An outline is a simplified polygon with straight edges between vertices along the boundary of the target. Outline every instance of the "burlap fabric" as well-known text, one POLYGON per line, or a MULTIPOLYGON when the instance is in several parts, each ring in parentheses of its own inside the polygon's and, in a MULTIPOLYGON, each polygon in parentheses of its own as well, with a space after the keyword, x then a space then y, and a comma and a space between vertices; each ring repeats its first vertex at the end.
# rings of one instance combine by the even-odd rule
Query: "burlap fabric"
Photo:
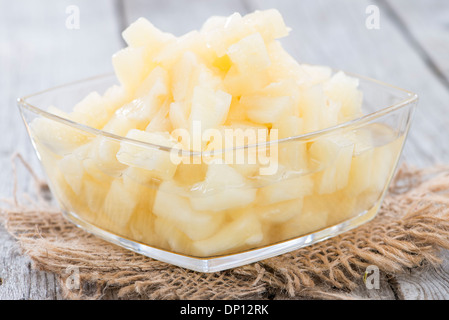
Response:
MULTIPOLYGON (((58 210, 39 197, 37 201, 14 198, 2 211, 3 222, 6 228, 17 240, 24 253, 30 257, 35 268, 56 274, 60 280, 63 297, 70 299, 97 299, 111 297, 119 299, 263 299, 334 298, 344 297, 352 290, 363 284, 363 276, 368 265, 376 265, 383 275, 404 273, 411 268, 419 268, 440 262, 438 253, 441 248, 449 248, 449 168, 438 167, 423 169, 410 168, 404 165, 399 169, 380 210, 376 218, 362 226, 326 241, 269 259, 248 265, 216 273, 200 273, 167 264, 129 251, 96 238, 66 221, 58 210), (69 285, 73 279, 74 269, 80 285, 69 285)), ((45 190, 45 183, 39 183, 41 190, 45 190)))

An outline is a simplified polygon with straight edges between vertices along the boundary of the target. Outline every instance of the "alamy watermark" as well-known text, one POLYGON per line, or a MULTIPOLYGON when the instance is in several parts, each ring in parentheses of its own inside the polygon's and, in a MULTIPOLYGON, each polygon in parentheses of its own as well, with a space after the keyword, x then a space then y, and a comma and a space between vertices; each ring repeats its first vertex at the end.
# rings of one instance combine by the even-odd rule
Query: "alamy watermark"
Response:
POLYGON ((80 10, 78 6, 76 5, 71 5, 67 6, 65 11, 68 16, 67 17, 65 21, 65 25, 67 29, 71 30, 75 30, 80 29, 80 10))
POLYGON ((375 265, 369 265, 366 269, 363 278, 363 280, 367 289, 380 289, 380 273, 379 268, 375 265))
POLYGON ((170 154, 170 160, 177 165, 181 163, 186 164, 198 164, 203 163, 208 164, 215 163, 219 163, 243 165, 259 165, 259 175, 272 175, 276 174, 278 167, 278 129, 271 129, 269 133, 267 128, 255 128, 251 127, 243 128, 230 128, 222 129, 210 128, 203 130, 201 126, 201 121, 193 121, 192 125, 190 130, 179 128, 174 130, 172 134, 178 142, 173 148, 170 154))
POLYGON ((365 21, 365 25, 368 30, 373 30, 380 29, 380 11, 378 6, 374 5, 368 5, 365 10, 365 13, 369 16, 367 16, 365 21))

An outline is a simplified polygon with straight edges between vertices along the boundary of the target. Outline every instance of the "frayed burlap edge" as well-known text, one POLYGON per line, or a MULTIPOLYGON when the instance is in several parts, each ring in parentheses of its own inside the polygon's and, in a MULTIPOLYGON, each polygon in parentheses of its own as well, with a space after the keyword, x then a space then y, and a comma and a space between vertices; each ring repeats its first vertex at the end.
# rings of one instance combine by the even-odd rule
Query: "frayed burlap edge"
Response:
MULTIPOLYGON (((383 274, 398 274, 413 268, 440 264, 439 249, 449 249, 449 167, 437 167, 422 169, 413 168, 403 165, 398 171, 378 214, 373 220, 355 229, 338 236, 298 250, 248 265, 215 273, 200 273, 173 266, 132 252, 108 243, 85 232, 64 219, 60 211, 50 206, 40 197, 37 202, 28 198, 27 204, 19 203, 16 196, 8 208, 2 210, 3 222, 7 230, 16 238, 22 249, 31 259, 35 268, 56 274, 61 283, 62 295, 68 299, 100 299, 106 297, 121 299, 221 299, 320 298, 343 298, 360 284, 367 266, 376 265, 383 274)), ((46 185, 34 175, 37 184, 41 190, 46 190, 46 185)))

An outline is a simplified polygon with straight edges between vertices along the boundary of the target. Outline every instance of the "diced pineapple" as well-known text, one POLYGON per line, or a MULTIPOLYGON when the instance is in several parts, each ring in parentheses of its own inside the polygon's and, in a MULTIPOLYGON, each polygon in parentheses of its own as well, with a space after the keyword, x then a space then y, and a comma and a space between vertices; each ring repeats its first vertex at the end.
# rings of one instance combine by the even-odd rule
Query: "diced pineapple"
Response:
POLYGON ((198 86, 194 88, 192 100, 191 111, 189 119, 190 127, 190 131, 193 137, 193 132, 195 124, 201 124, 201 135, 206 129, 215 128, 223 124, 226 120, 231 102, 232 96, 225 92, 220 90, 215 91, 206 87, 198 86))
POLYGON ((208 46, 214 50, 216 56, 221 57, 226 54, 227 49, 233 44, 255 32, 256 30, 248 24, 246 24, 240 13, 235 13, 227 17, 216 17, 205 23, 201 29, 201 33, 206 40, 208 46))
POLYGON ((118 161, 117 160, 116 155, 120 148, 120 142, 106 137, 99 136, 91 141, 88 146, 89 150, 86 160, 82 162, 84 163, 85 169, 92 168, 90 174, 94 175, 99 180, 104 180, 105 177, 104 174, 111 176, 115 176, 121 172, 126 166, 118 161))
POLYGON ((112 183, 104 201, 103 209, 101 215, 107 217, 110 224, 108 227, 112 231, 119 232, 126 229, 129 221, 138 203, 137 200, 137 195, 131 190, 125 186, 122 179, 115 179, 112 183))
POLYGON ((213 235, 219 228, 223 220, 223 215, 193 209, 190 205, 189 200, 181 195, 183 191, 179 186, 172 181, 169 180, 162 183, 156 195, 153 208, 153 213, 159 217, 169 221, 177 228, 193 240, 198 240, 205 239, 213 235))
POLYGON ((298 84, 302 84, 304 80, 304 72, 301 65, 283 48, 282 44, 278 41, 273 41, 268 43, 267 44, 267 50, 271 63, 271 64, 267 70, 269 75, 273 82, 276 82, 288 80, 294 80, 298 84))
POLYGON ((110 190, 111 182, 108 181, 96 180, 91 177, 87 175, 83 181, 83 187, 81 196, 84 200, 88 210, 90 209, 91 217, 87 217, 88 219, 99 226, 108 225, 108 226, 112 225, 108 216, 104 215, 103 212, 105 210, 104 206, 105 200, 110 190))
POLYGON ((185 254, 192 254, 192 240, 178 228, 175 225, 172 220, 165 219, 160 217, 156 217, 154 221, 154 229, 157 237, 155 244, 159 244, 161 247, 171 251, 180 253, 185 254))
POLYGON ((59 161, 58 165, 63 177, 72 190, 76 195, 80 195, 83 184, 83 180, 85 171, 82 162, 82 160, 77 158, 73 152, 59 161))
POLYGON ((113 65, 115 73, 121 84, 125 87, 128 92, 133 92, 137 87, 143 80, 150 70, 151 66, 147 64, 146 58, 146 54, 144 48, 140 47, 127 47, 122 49, 113 55, 112 60, 113 65))
POLYGON ((326 66, 317 65, 301 64, 301 73, 304 78, 300 85, 305 86, 310 86, 308 87, 314 86, 318 84, 321 84, 330 79, 332 75, 332 69, 326 66))
POLYGON ((103 130, 117 135, 124 136, 132 129, 138 129, 143 130, 149 125, 150 121, 166 103, 166 99, 168 92, 168 80, 166 71, 161 68, 157 67, 150 73, 137 90, 141 96, 135 99, 118 109, 108 123, 104 126, 103 130))
POLYGON ((177 165, 171 160, 170 153, 172 147, 176 145, 176 141, 168 133, 162 132, 149 132, 131 129, 125 137, 144 142, 152 145, 141 146, 127 141, 121 141, 119 150, 117 153, 117 158, 119 162, 129 166, 144 169, 149 171, 157 177, 164 179, 172 178, 175 173, 177 165))
POLYGON ((297 199, 285 201, 265 206, 256 206, 255 211, 261 218, 264 221, 272 223, 284 223, 301 213, 303 205, 303 201, 302 197, 297 199))
POLYGON ((150 132, 166 132, 168 133, 172 131, 172 125, 169 117, 169 113, 170 105, 167 101, 159 110, 154 116, 148 125, 145 129, 145 131, 150 132))
POLYGON ((339 190, 347 186, 348 184, 352 158, 354 149, 354 142, 343 134, 339 135, 335 134, 331 136, 320 138, 313 143, 309 150, 311 161, 314 162, 318 169, 316 176, 316 191, 320 194, 328 194, 339 190))
POLYGON ((164 102, 166 98, 169 93, 169 76, 167 71, 161 67, 157 66, 152 70, 144 80, 140 83, 135 92, 135 96, 145 99, 150 100, 151 104, 160 105, 164 102))
POLYGON ((177 168, 174 179, 179 185, 184 186, 191 186, 204 180, 205 179, 208 166, 203 162, 196 164, 193 161, 188 164, 180 163, 177 168))
MULTIPOLYGON (((299 140, 297 141, 290 141, 279 143, 278 147, 279 163, 296 172, 306 173, 308 168, 307 141, 299 140)), ((304 119, 296 116, 287 116, 274 123, 270 131, 277 130, 279 140, 280 139, 292 138, 301 135, 304 131, 304 119)))
POLYGON ((227 54, 232 62, 238 69, 241 73, 254 72, 258 72, 265 69, 269 67, 271 63, 264 41, 260 33, 255 33, 248 36, 235 43, 228 48, 227 54))
POLYGON ((176 131, 178 129, 183 129, 188 130, 189 126, 189 122, 188 120, 190 111, 189 107, 186 103, 182 102, 173 102, 170 104, 169 111, 169 116, 170 122, 173 128, 176 128, 172 131, 176 131))
POLYGON ((255 12, 247 14, 244 18, 245 22, 259 32, 267 43, 272 41, 276 39, 282 38, 287 36, 290 30, 285 24, 284 20, 278 10, 274 9, 269 9, 267 10, 256 10, 255 12))
MULTIPOLYGON (((360 199, 351 195, 344 190, 345 189, 326 195, 314 195, 304 199, 304 211, 307 211, 313 214, 327 213, 327 226, 331 226, 342 222, 361 212, 356 210, 355 211, 357 203, 360 199)), ((368 209, 367 206, 361 210, 368 209)))
POLYGON ((208 256, 212 255, 223 254, 241 247, 253 247, 262 242, 263 238, 262 226, 259 220, 254 214, 246 214, 226 224, 209 238, 199 241, 194 241, 193 246, 194 250, 201 256, 208 256))
POLYGON ((313 180, 307 175, 300 175, 288 172, 284 167, 280 166, 277 173, 271 176, 267 176, 260 182, 265 184, 258 189, 257 199, 257 203, 261 205, 268 205, 290 200, 299 199, 311 194, 313 191, 313 180))
POLYGON ((105 110, 104 106, 106 101, 104 101, 103 97, 96 92, 92 92, 77 104, 75 106, 73 110, 75 110, 71 113, 71 117, 76 121, 95 128, 101 129, 108 120, 110 116, 105 110))
POLYGON ((145 47, 154 52, 154 51, 159 50, 167 44, 175 40, 175 36, 169 33, 161 31, 157 28, 150 22, 146 19, 141 17, 134 22, 129 25, 122 33, 122 37, 130 47, 145 47))
POLYGON ((316 85, 312 87, 302 88, 300 92, 299 112, 304 124, 304 133, 312 132, 324 128, 324 117, 326 105, 326 101, 323 94, 323 90, 321 85, 316 85))
POLYGON ((67 124, 58 121, 43 117, 33 119, 29 126, 30 133, 34 141, 54 153, 63 156, 70 153, 83 144, 91 137, 91 135, 67 124))
POLYGON ((247 118, 252 121, 261 124, 268 123, 272 123, 278 121, 283 117, 293 115, 294 111, 294 106, 292 98, 288 96, 271 97, 267 96, 242 96, 240 99, 240 103, 246 110, 247 118))
POLYGON ((246 180, 234 169, 223 163, 209 163, 207 174, 203 182, 195 184, 190 199, 193 209, 201 211, 219 211, 243 207, 251 203, 255 200, 256 190, 250 186, 246 180))
POLYGON ((325 95, 329 97, 333 102, 341 104, 340 111, 340 121, 349 120, 361 115, 362 95, 361 91, 358 90, 358 79, 350 77, 341 71, 340 71, 333 75, 329 81, 325 83, 324 90, 325 95))
POLYGON ((321 209, 320 206, 322 199, 320 198, 316 199, 312 202, 308 201, 308 196, 304 202, 302 211, 298 214, 294 215, 292 219, 290 219, 279 227, 279 234, 281 239, 285 240, 293 238, 315 232, 328 226, 328 215, 330 214, 327 207, 321 209), (319 207, 315 207, 316 204, 319 207))
POLYGON ((239 97, 243 95, 251 95, 259 91, 265 87, 270 84, 271 80, 266 70, 260 70, 252 72, 240 72, 236 66, 232 66, 229 70, 223 80, 225 91, 231 94, 236 97, 239 97))
POLYGON ((182 57, 185 52, 190 51, 194 52, 206 63, 210 63, 214 60, 216 56, 211 48, 207 45, 207 41, 202 34, 195 30, 185 34, 171 42, 167 45, 155 56, 154 61, 159 64, 166 68, 170 68, 182 57))

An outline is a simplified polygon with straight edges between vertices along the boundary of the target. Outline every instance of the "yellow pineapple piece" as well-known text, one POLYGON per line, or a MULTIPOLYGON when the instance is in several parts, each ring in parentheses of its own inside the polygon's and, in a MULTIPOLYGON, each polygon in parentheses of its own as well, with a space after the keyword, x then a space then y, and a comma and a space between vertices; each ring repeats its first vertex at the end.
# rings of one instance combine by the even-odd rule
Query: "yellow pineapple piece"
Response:
POLYGON ((161 31, 157 28, 150 22, 146 19, 141 17, 131 24, 122 32, 122 36, 126 42, 130 47, 145 47, 149 50, 155 51, 160 49, 169 43, 175 41, 175 36, 169 33, 161 31))
POLYGON ((141 146, 128 141, 122 141, 120 144, 120 148, 117 153, 117 160, 121 163, 133 167, 144 169, 150 171, 152 175, 162 179, 170 179, 175 173, 177 166, 178 165, 171 160, 170 152, 172 147, 176 146, 176 142, 168 133, 162 132, 149 132, 133 129, 128 132, 126 137, 135 140, 147 143, 148 145, 143 145, 141 146))
POLYGON ((290 200, 299 199, 303 198, 305 196, 312 194, 314 186, 313 180, 307 175, 298 174, 287 169, 286 167, 279 165, 277 173, 273 175, 269 176, 260 177, 260 184, 262 185, 257 192, 257 203, 261 205, 268 205, 290 200))
POLYGON ((320 194, 329 194, 348 186, 349 176, 354 148, 354 142, 343 134, 334 134, 328 137, 319 138, 317 141, 313 142, 309 150, 311 161, 315 163, 318 171, 315 175, 316 181, 316 191, 320 194))
POLYGON ((269 67, 271 63, 271 61, 267 51, 265 43, 262 37, 259 33, 255 33, 248 36, 233 44, 228 48, 227 53, 232 63, 236 66, 239 71, 243 73, 250 72, 257 72, 265 69, 269 67))
POLYGON ((162 183, 156 195, 153 208, 153 213, 158 217, 168 220, 191 239, 196 240, 205 239, 213 235, 219 228, 223 220, 223 215, 197 210, 191 207, 188 198, 182 195, 183 191, 179 186, 172 181, 169 180, 162 183))
POLYGON ((235 169, 223 163, 210 163, 204 181, 195 185, 190 197, 190 203, 195 210, 202 211, 209 211, 218 212, 224 210, 233 209, 246 206, 255 200, 256 190, 249 185, 245 178, 238 173, 235 169))
POLYGON ((193 241, 193 249, 199 256, 209 256, 213 255, 224 254, 240 248, 250 248, 255 246, 262 242, 263 236, 262 225, 255 215, 250 213, 242 216, 226 224, 210 237, 200 241, 193 241))

